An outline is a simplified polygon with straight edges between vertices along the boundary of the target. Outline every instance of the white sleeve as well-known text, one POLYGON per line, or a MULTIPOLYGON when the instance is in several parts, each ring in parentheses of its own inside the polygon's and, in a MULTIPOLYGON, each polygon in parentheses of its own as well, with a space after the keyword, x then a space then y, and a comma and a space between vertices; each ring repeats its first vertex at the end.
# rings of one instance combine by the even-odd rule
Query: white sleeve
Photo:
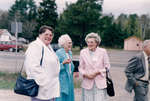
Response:
POLYGON ((47 84, 48 82, 48 78, 45 73, 45 71, 42 67, 41 65, 40 67, 40 63, 42 56, 42 45, 41 47, 35 44, 31 44, 33 45, 30 45, 26 52, 25 60, 24 65, 26 72, 28 80, 29 79, 34 79, 38 85, 43 86, 47 84))

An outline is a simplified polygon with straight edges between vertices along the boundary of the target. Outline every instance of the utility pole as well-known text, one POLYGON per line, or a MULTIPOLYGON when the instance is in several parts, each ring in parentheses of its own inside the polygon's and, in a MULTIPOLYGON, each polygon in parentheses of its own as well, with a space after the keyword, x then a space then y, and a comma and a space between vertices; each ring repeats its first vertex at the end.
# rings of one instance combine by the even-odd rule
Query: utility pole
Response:
MULTIPOLYGON (((16 45, 15 43, 16 48, 15 46, 15 52, 16 56, 17 57, 18 47, 18 33, 22 33, 22 23, 21 22, 17 22, 16 16, 14 22, 11 22, 11 32, 15 34, 16 40, 15 39, 16 43, 15 41, 16 45)), ((18 62, 17 64, 17 59, 16 57, 16 70, 17 70, 18 62)))
POLYGON ((17 48, 18 44, 18 24, 15 18, 16 31, 15 31, 16 43, 16 56, 17 54, 18 46, 17 48))

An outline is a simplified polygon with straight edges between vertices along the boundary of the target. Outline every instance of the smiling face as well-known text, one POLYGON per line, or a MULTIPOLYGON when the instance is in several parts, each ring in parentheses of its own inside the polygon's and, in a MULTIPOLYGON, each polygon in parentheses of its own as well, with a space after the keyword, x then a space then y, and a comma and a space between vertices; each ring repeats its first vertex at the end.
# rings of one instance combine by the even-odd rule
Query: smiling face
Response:
POLYGON ((40 34, 39 37, 43 43, 47 46, 50 44, 53 38, 53 34, 52 31, 51 31, 47 29, 46 28, 45 32, 40 34))
POLYGON ((65 51, 69 52, 67 51, 71 50, 72 46, 72 40, 71 39, 67 39, 65 44, 64 45, 64 46, 65 51))
POLYGON ((97 44, 95 38, 88 38, 87 41, 87 45, 89 49, 89 50, 94 51, 96 50, 97 46, 97 44))

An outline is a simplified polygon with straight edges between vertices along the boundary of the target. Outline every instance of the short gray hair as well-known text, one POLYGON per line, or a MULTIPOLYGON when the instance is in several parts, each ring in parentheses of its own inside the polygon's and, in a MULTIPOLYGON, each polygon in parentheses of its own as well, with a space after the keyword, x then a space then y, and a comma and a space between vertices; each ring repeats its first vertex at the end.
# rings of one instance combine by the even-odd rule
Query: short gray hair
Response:
POLYGON ((145 40, 143 43, 142 47, 144 48, 145 47, 150 43, 150 38, 149 40, 145 40))
POLYGON ((66 44, 67 40, 71 40, 70 36, 67 34, 63 34, 65 35, 61 35, 58 40, 58 43, 61 48, 62 46, 63 48, 64 44, 66 44))
POLYGON ((94 38, 97 44, 97 46, 100 44, 101 40, 100 36, 96 33, 92 32, 88 34, 85 39, 85 40, 87 44, 87 40, 90 38, 94 38))

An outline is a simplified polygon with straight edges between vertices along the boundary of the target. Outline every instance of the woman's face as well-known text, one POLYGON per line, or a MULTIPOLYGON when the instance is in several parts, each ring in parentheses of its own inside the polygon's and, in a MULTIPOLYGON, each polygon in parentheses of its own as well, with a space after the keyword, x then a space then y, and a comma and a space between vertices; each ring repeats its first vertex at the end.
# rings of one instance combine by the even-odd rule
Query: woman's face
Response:
POLYGON ((95 38, 88 38, 87 41, 87 45, 89 49, 89 50, 94 51, 95 51, 96 47, 97 49, 97 44, 95 40, 95 38))
POLYGON ((46 46, 50 44, 53 38, 53 35, 51 31, 47 29, 45 29, 47 30, 43 33, 39 35, 39 37, 42 41, 42 43, 43 41, 46 46))
POLYGON ((72 40, 70 39, 68 39, 64 45, 64 49, 67 51, 71 50, 72 46, 72 40))

